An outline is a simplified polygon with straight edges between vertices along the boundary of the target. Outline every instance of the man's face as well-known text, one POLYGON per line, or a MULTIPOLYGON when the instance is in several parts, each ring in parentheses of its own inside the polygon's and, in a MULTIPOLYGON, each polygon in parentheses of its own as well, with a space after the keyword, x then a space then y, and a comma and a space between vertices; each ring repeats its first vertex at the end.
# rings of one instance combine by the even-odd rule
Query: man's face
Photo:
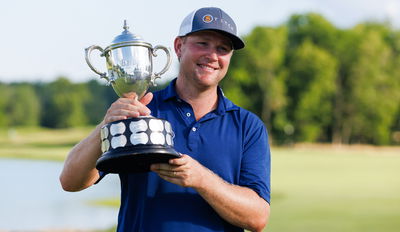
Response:
POLYGON ((214 31, 202 31, 193 33, 185 37, 178 37, 175 41, 175 50, 180 62, 180 71, 179 75, 198 87, 205 87, 216 86, 223 78, 226 74, 228 69, 231 57, 233 53, 232 45, 230 39, 222 34, 214 31))

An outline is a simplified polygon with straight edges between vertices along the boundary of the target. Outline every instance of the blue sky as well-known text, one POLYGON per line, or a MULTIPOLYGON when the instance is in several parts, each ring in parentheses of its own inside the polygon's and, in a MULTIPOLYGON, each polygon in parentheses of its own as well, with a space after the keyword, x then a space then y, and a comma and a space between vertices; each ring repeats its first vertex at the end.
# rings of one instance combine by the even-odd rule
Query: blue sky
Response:
MULTIPOLYGON (((154 0, 139 1, 131 0, 70 0, 66 1, 48 0, 10 0, 1 4, 2 12, 0 16, 0 82, 23 81, 51 81, 59 76, 63 75, 76 82, 85 81, 98 77, 87 67, 84 58, 84 48, 94 44, 99 45, 104 48, 110 44, 114 37, 121 33, 124 18, 128 20, 131 32, 141 35, 145 40, 154 46, 158 44, 173 48, 173 40, 178 32, 181 21, 187 14, 195 9, 205 6, 216 6, 221 8, 236 20, 240 35, 248 34, 256 25, 274 26, 284 23, 293 13, 318 12, 338 27, 346 28, 351 27, 360 22, 371 20, 379 21, 388 20, 398 29, 400 25, 400 0, 256 0, 207 0, 203 1, 179 0, 158 1, 154 0)), ((163 64, 165 56, 161 55, 156 58, 155 72, 163 64)), ((175 58, 172 67, 164 76, 175 76, 177 63, 175 58)), ((105 69, 104 59, 98 58, 96 64, 99 69, 105 69)))

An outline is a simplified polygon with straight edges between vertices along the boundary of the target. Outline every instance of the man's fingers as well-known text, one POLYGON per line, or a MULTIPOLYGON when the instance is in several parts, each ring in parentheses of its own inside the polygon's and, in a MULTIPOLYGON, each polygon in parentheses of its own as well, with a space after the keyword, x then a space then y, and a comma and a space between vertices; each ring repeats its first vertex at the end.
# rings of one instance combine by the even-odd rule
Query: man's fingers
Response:
MULTIPOLYGON (((146 116, 151 114, 149 113, 151 113, 150 109, 145 106, 147 105, 142 104, 142 102, 137 100, 133 98, 121 98, 114 102, 109 110, 114 111, 123 110, 132 111, 133 115, 127 115, 129 116, 136 117, 140 115, 146 116), (134 112, 135 112, 139 113, 138 114, 137 116, 134 112)), ((146 102, 147 101, 151 101, 152 97, 152 94, 148 95, 146 95, 145 104, 146 102)))
POLYGON ((168 181, 172 181, 172 179, 179 179, 181 178, 179 174, 180 174, 180 172, 178 168, 167 164, 154 164, 150 166, 151 171, 152 171, 156 173, 162 178, 168 181))
POLYGON ((151 170, 158 171, 171 171, 173 167, 174 166, 168 165, 170 164, 160 163, 155 163, 157 164, 153 164, 150 166, 151 170))
POLYGON ((136 93, 134 92, 131 92, 124 94, 122 98, 119 98, 122 100, 127 99, 125 100, 129 100, 130 103, 134 103, 136 101, 140 102, 141 104, 146 105, 150 103, 153 97, 153 94, 150 92, 147 93, 139 100, 136 93))
POLYGON ((169 162, 170 165, 175 165, 180 166, 186 164, 188 161, 189 156, 184 154, 180 154, 183 155, 179 158, 170 159, 169 162))
POLYGON ((151 113, 150 109, 145 106, 150 103, 153 97, 153 94, 150 92, 147 93, 147 94, 143 96, 140 100, 136 100, 138 99, 136 98, 133 100, 137 102, 134 104, 138 106, 138 112, 143 116, 147 116, 151 114, 151 113))
POLYGON ((149 92, 143 96, 140 100, 140 102, 144 105, 146 105, 150 103, 153 97, 153 94, 150 92, 149 92))

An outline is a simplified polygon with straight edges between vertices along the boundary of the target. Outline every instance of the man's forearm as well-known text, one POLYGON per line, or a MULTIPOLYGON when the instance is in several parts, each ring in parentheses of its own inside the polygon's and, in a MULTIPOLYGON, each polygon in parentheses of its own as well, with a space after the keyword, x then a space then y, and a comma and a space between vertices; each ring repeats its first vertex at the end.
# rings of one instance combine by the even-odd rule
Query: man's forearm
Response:
POLYGON ((88 187, 92 185, 99 177, 98 171, 95 166, 97 160, 101 154, 100 145, 100 131, 101 125, 100 123, 90 135, 79 143, 71 150, 66 159, 63 170, 60 176, 60 181, 62 186, 64 190, 69 191, 79 191, 88 187))
POLYGON ((210 171, 204 176, 202 184, 198 187, 196 189, 201 196, 208 202, 221 217, 232 224, 251 231, 262 231, 267 224, 270 212, 270 205, 256 193, 256 192, 249 188, 230 184, 226 182, 221 178, 212 172, 210 171))

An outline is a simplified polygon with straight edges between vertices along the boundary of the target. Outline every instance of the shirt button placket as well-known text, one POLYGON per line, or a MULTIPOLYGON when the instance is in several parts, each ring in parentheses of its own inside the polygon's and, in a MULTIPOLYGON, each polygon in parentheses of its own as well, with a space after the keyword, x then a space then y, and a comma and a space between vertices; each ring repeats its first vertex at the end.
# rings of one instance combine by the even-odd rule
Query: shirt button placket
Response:
POLYGON ((197 149, 198 142, 199 138, 198 129, 200 125, 197 122, 191 129, 189 133, 188 144, 189 147, 192 151, 197 149))

